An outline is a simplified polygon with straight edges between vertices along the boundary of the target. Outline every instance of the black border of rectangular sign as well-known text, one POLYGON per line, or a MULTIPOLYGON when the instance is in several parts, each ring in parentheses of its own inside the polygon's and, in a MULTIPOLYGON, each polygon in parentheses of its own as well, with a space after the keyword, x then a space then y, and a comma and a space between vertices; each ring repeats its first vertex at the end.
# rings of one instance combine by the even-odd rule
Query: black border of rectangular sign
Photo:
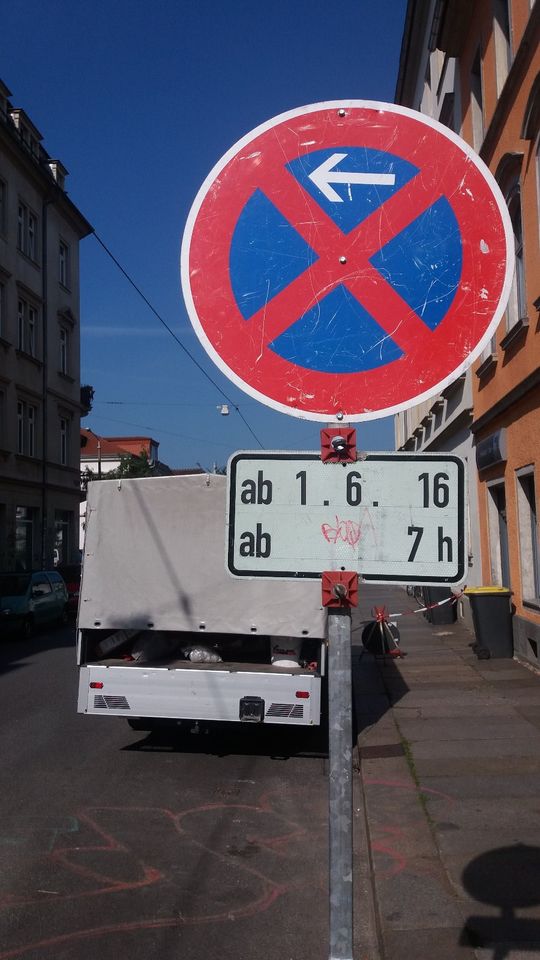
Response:
MULTIPOLYGON (((456 584, 464 581, 466 568, 464 526, 465 514, 465 473, 463 460, 455 455, 390 454, 367 454, 359 463, 369 461, 382 462, 380 461, 454 462, 458 469, 458 575, 454 577, 417 577, 409 579, 403 576, 388 576, 373 574, 367 575, 359 574, 362 581, 369 582, 413 584, 456 584)), ((320 461, 320 453, 291 452, 270 453, 241 452, 230 457, 228 482, 229 488, 228 519, 227 567, 230 574, 236 577, 279 579, 321 579, 323 573, 319 572, 240 570, 234 567, 234 539, 236 484, 236 466, 242 460, 257 461, 279 460, 302 461, 320 461)), ((337 464, 326 464, 325 468, 331 470, 337 464)))

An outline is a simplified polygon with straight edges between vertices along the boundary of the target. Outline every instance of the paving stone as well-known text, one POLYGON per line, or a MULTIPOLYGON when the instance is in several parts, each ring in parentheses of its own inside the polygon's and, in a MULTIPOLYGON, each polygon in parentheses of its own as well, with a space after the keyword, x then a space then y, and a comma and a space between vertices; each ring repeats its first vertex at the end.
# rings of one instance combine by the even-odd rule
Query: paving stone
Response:
POLYGON ((404 868, 387 877, 376 876, 376 889, 381 921, 386 929, 401 930, 411 930, 448 927, 453 929, 460 926, 462 911, 441 869, 438 858, 410 859, 404 868))
MULTIPOLYGON (((474 960, 478 955, 470 946, 462 944, 463 927, 445 927, 441 928, 406 930, 399 930, 389 929, 384 932, 385 960, 433 960, 474 960)), ((494 960, 491 952, 489 960, 494 960)))
MULTIPOLYGON (((464 708, 462 703, 444 702, 437 700, 431 701, 427 700, 422 702, 421 706, 412 707, 398 703, 393 707, 398 720, 401 726, 401 718, 417 719, 427 721, 438 719, 458 719, 464 717, 464 708)), ((516 711, 511 705, 496 701, 488 704, 468 703, 466 709, 466 713, 469 720, 478 717, 488 720, 495 718, 505 717, 509 719, 516 719, 516 711)), ((536 726, 540 719, 540 712, 537 718, 524 717, 536 726)))
POLYGON ((476 738, 477 728, 471 730, 471 738, 458 740, 418 741, 414 744, 413 754, 415 762, 427 759, 463 758, 478 757, 482 759, 495 758, 500 759, 506 757, 521 759, 531 757, 540 757, 540 739, 528 733, 528 740, 524 736, 513 739, 502 738, 494 740, 476 738))
POLYGON ((521 775, 480 775, 437 777, 421 777, 420 782, 420 788, 423 793, 441 794, 455 801, 471 799, 494 798, 514 799, 527 798, 540 798, 540 772, 535 774, 530 773, 526 776, 521 775))
MULTIPOLYGON (((481 775, 486 777, 503 775, 508 772, 510 760, 508 756, 494 757, 479 756, 465 757, 455 757, 451 758, 431 759, 419 759, 415 756, 415 770, 420 781, 433 777, 457 777, 475 775, 481 775)), ((533 774, 540 774, 540 757, 513 757, 511 761, 511 768, 514 774, 528 775, 533 774)))
MULTIPOLYGON (((514 717, 508 717, 504 723, 499 720, 490 720, 477 713, 476 722, 471 723, 470 715, 462 719, 433 719, 429 721, 401 719, 399 722, 402 735, 414 744, 421 741, 482 741, 509 740, 533 737, 535 732, 530 723, 523 719, 516 717, 514 712, 514 717)), ((461 745, 457 749, 462 750, 461 745)))

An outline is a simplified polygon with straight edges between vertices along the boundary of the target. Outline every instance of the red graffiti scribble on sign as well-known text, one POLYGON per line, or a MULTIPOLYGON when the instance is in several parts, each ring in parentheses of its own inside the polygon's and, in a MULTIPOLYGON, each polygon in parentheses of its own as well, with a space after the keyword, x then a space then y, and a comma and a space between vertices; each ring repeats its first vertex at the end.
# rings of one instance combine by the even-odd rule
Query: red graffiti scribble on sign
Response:
POLYGON ((334 527, 329 523, 323 523, 321 527, 322 534, 329 543, 336 543, 339 541, 346 543, 353 547, 359 542, 361 535, 361 529, 359 524, 351 520, 341 520, 336 514, 334 527))

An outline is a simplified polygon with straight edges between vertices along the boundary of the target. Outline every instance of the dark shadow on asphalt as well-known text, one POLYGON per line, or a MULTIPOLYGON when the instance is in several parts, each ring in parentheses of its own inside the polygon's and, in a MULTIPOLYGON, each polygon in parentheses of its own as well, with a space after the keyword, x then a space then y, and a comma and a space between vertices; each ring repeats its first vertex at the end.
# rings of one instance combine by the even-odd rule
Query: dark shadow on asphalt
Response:
POLYGON ((139 740, 122 748, 126 751, 183 753, 190 754, 208 754, 218 756, 238 755, 253 756, 267 756, 277 760, 285 760, 295 757, 315 757, 326 758, 328 754, 328 733, 326 724, 316 728, 293 729, 277 725, 247 724, 224 724, 205 722, 183 721, 169 725, 158 723, 139 740))
POLYGON ((75 647, 76 638, 74 622, 65 625, 49 626, 36 630, 35 634, 29 639, 20 639, 14 636, 2 637, 0 641, 0 674, 25 667, 25 661, 46 650, 70 647, 75 647))
POLYGON ((514 950, 536 952, 540 950, 540 920, 520 915, 515 912, 540 905, 540 847, 520 844, 510 846, 498 848, 483 854, 471 861, 463 871, 462 882, 467 893, 477 901, 497 908, 501 913, 497 916, 472 916, 467 918, 462 934, 461 943, 493 951, 493 960, 504 960, 511 957, 514 950))

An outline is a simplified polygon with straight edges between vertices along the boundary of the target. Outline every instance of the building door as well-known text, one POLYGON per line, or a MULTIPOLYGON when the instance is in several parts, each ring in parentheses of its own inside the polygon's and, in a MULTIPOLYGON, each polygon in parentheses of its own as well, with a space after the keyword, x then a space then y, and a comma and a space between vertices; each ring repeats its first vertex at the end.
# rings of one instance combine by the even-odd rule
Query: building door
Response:
POLYGON ((510 587, 510 572, 508 538, 508 531, 505 488, 504 483, 498 483, 489 486, 490 504, 489 502, 490 552, 491 578, 493 583, 510 587))

